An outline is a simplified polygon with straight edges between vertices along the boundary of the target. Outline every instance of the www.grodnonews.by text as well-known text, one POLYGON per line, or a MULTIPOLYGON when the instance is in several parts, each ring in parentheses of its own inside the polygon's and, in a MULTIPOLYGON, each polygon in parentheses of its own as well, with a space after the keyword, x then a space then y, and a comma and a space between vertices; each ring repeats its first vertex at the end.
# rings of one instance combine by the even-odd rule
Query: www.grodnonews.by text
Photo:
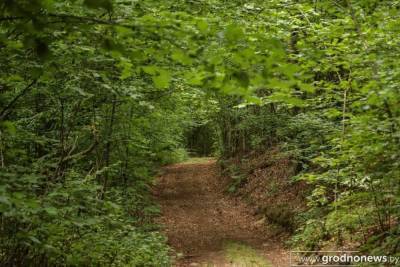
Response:
POLYGON ((295 252, 291 252, 291 266, 308 266, 322 265, 329 266, 343 264, 350 264, 350 266, 355 266, 359 264, 366 263, 382 263, 391 265, 396 266, 400 265, 400 257, 396 256, 380 255, 351 255, 346 252, 308 252, 304 251, 299 252, 293 251, 295 252), (331 254, 335 253, 335 255, 331 254))

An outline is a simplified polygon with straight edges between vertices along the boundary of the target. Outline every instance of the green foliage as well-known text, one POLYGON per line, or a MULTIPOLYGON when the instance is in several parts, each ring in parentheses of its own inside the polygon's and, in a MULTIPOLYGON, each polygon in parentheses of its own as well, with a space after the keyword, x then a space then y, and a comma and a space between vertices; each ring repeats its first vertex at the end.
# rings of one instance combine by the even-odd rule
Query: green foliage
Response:
MULTIPOLYGON (((194 95, 185 93, 181 83, 167 67, 169 53, 179 49, 167 40, 170 34, 179 34, 180 30, 170 31, 175 22, 174 15, 163 13, 162 17, 152 16, 148 8, 157 7, 156 3, 142 6, 111 1, 8 1, 0 4, 0 89, 0 190, 1 244, 0 265, 21 266, 169 266, 169 249, 152 218, 159 213, 149 197, 149 188, 158 166, 183 160, 186 156, 183 146, 184 131, 191 123, 190 109, 186 105, 194 95), (160 21, 164 22, 158 31, 153 27, 160 21)), ((175 58, 186 64, 188 59, 182 55, 175 58)), ((163 7, 159 7, 160 15, 163 7)))
MULTIPOLYGON (((205 129, 213 134, 199 134, 209 140, 207 153, 214 152, 226 158, 269 148, 277 144, 299 164, 297 179, 306 181, 311 188, 308 212, 299 216, 303 224, 293 239, 293 245, 318 248, 330 243, 340 246, 357 236, 355 246, 378 253, 399 253, 399 219, 400 136, 398 42, 398 4, 393 1, 252 1, 148 1, 86 0, 82 1, 17 0, 0 2, 0 169, 1 265, 62 266, 168 266, 166 245, 150 220, 157 210, 148 198, 148 190, 156 167, 186 158, 183 148, 186 139, 205 129)), ((233 191, 246 179, 238 176, 233 191)))
POLYGON ((56 266, 63 262, 67 265, 74 266, 91 266, 95 265, 120 266, 136 266, 140 265, 151 266, 168 264, 167 250, 163 239, 159 234, 147 231, 139 226, 139 218, 131 217, 130 213, 140 212, 147 203, 139 200, 134 206, 128 206, 126 199, 136 199, 139 192, 131 190, 123 193, 119 190, 111 190, 105 199, 99 199, 98 195, 100 188, 96 181, 95 175, 86 176, 82 180, 79 173, 71 173, 66 177, 63 184, 49 184, 44 177, 29 176, 18 179, 11 177, 1 185, 2 191, 1 211, 2 215, 1 247, 3 251, 14 252, 2 256, 2 263, 7 264, 37 266, 49 265, 56 266), (49 187, 48 192, 37 199, 35 191, 45 185, 49 187), (30 183, 28 188, 25 183, 30 183))
MULTIPOLYGON (((219 129, 219 150, 224 158, 236 157, 254 151, 263 151, 278 145, 292 158, 298 162, 298 175, 293 179, 307 182, 311 190, 308 199, 308 212, 297 215, 301 225, 293 239, 292 245, 304 249, 317 249, 334 246, 338 248, 348 246, 380 254, 399 254, 399 179, 400 175, 399 154, 400 115, 399 111, 400 95, 398 91, 400 70, 395 62, 398 52, 398 32, 392 26, 398 24, 398 5, 392 1, 270 1, 266 3, 253 2, 242 9, 234 9, 236 22, 227 26, 224 35, 229 46, 241 47, 238 51, 232 53, 231 66, 238 64, 251 71, 244 74, 236 70, 234 77, 241 77, 233 86, 222 85, 223 92, 232 96, 220 96, 219 129), (246 46, 246 42, 260 35, 264 37, 264 48, 269 50, 265 55, 256 41, 253 46, 246 46), (248 96, 239 93, 237 88, 248 88, 261 104, 247 100, 248 96), (251 52, 257 53, 256 60, 252 60, 251 52), (252 18, 253 11, 257 13, 257 19, 252 18), (263 32, 258 26, 262 23, 263 32), (263 65, 258 64, 262 57, 263 65), (261 76, 256 76, 261 69, 261 76)), ((235 177, 232 184, 238 184, 235 177)))

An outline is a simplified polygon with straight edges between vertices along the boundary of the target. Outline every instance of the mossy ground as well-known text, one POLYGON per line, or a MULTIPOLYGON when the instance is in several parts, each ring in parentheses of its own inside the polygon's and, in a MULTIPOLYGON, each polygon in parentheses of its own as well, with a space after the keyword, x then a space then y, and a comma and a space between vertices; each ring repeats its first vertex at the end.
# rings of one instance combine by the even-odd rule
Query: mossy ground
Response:
POLYGON ((233 266, 237 266, 266 267, 272 267, 272 265, 264 258, 266 257, 261 256, 259 252, 247 245, 235 242, 230 242, 226 244, 224 249, 225 257, 233 266))

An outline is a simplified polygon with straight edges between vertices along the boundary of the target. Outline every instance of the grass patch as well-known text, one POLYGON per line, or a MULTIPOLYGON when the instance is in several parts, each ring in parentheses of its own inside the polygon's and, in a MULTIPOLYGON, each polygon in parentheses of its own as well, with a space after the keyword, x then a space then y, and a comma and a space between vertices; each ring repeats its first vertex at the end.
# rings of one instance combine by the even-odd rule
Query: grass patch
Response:
POLYGON ((228 261, 235 266, 267 267, 272 267, 272 265, 254 249, 246 245, 234 242, 230 242, 225 245, 224 252, 225 256, 228 261))
POLYGON ((211 157, 192 157, 188 159, 185 161, 181 163, 186 164, 193 164, 206 163, 212 160, 215 160, 215 158, 211 157))

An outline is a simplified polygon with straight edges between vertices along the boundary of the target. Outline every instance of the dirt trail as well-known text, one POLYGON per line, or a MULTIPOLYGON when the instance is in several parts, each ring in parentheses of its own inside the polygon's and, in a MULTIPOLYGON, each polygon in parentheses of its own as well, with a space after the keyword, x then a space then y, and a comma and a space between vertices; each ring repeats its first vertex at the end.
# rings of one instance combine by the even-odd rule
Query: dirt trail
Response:
POLYGON ((170 244, 178 253, 182 253, 183 257, 177 261, 176 266, 261 266, 256 264, 239 264, 226 255, 226 246, 232 242, 250 247, 271 264, 263 264, 272 267, 288 266, 287 257, 284 250, 280 247, 279 243, 269 238, 267 229, 257 217, 251 214, 245 204, 238 200, 228 196, 224 193, 225 183, 219 174, 218 168, 214 160, 207 160, 199 163, 186 163, 169 166, 164 169, 164 174, 160 176, 154 194, 161 206, 162 214, 159 222, 165 226, 164 230, 170 244))

